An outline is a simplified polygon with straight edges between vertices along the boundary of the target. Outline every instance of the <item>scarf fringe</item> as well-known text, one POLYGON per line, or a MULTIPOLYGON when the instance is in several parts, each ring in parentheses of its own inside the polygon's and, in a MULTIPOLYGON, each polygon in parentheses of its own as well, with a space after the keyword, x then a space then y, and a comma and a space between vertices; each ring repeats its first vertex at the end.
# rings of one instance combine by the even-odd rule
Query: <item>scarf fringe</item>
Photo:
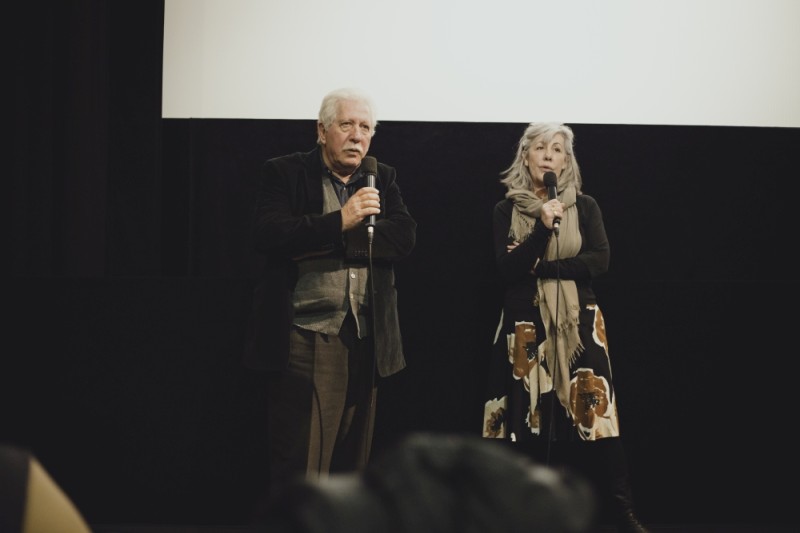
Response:
POLYGON ((578 345, 569 357, 568 362, 571 368, 580 355, 584 350, 585 349, 582 343, 582 342, 579 341, 578 345))

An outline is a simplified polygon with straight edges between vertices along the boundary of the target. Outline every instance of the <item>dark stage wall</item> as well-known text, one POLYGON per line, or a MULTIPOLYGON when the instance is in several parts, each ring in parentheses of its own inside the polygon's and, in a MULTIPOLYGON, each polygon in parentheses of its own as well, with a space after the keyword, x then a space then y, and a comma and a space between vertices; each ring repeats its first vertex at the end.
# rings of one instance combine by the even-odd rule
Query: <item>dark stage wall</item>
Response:
MULTIPOLYGON (((160 2, 58 2, 38 15, 48 23, 26 30, 18 84, 8 274, 4 279, 5 347, 0 366, 0 440, 29 446, 92 523, 230 524, 245 521, 256 502, 266 476, 263 378, 245 372, 239 363, 244 325, 258 262, 248 242, 254 180, 264 159, 314 146, 314 121, 226 120, 164 120, 160 118, 160 2)), ((797 474, 797 458, 788 445, 793 392, 792 302, 800 296, 797 271, 787 258, 798 229, 793 199, 799 129, 573 124, 587 194, 594 196, 602 207, 612 250, 611 270, 595 285, 606 316, 625 444, 629 452, 637 503, 646 522, 788 522, 794 515, 789 491, 778 489, 797 474)), ((498 181, 530 116, 517 123, 431 123, 387 121, 380 124, 370 153, 396 167, 406 202, 419 224, 417 249, 397 267, 401 318, 409 368, 381 384, 377 452, 412 431, 480 434, 486 361, 500 310, 491 245, 491 208, 503 196, 498 181)), ((17 7, 20 17, 32 17, 32 9, 17 7)))

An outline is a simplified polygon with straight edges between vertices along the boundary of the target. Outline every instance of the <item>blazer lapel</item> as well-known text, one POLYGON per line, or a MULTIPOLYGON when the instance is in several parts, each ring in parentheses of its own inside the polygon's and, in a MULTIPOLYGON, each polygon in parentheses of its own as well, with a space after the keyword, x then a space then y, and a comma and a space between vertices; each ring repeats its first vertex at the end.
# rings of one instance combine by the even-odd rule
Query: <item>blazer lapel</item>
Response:
POLYGON ((313 150, 304 154, 304 167, 303 186, 306 192, 307 201, 304 213, 322 213, 323 203, 322 174, 323 175, 320 149, 318 147, 313 150))

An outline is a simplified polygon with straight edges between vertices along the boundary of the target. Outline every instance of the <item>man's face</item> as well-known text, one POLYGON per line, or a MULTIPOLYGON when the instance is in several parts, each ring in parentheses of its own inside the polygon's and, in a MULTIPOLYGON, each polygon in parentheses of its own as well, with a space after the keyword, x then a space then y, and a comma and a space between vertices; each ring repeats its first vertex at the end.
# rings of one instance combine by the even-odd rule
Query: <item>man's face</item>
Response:
POLYGON ((323 157, 326 164, 332 171, 341 177, 349 177, 358 167, 368 151, 373 131, 368 105, 355 101, 341 101, 336 119, 327 130, 321 123, 317 124, 319 140, 322 147, 323 157))

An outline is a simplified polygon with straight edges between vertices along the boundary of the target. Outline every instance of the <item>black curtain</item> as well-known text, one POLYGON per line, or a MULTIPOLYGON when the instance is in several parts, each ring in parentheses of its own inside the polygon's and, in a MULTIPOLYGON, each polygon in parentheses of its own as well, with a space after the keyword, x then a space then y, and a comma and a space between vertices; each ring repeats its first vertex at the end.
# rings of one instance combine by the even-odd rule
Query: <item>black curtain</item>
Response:
POLYGON ((161 246, 162 194, 160 155, 160 129, 161 59, 163 31, 163 1, 56 0, 15 4, 7 21, 14 36, 11 40, 14 71, 13 169, 11 203, 11 274, 19 276, 97 276, 160 275, 162 271, 161 246))

